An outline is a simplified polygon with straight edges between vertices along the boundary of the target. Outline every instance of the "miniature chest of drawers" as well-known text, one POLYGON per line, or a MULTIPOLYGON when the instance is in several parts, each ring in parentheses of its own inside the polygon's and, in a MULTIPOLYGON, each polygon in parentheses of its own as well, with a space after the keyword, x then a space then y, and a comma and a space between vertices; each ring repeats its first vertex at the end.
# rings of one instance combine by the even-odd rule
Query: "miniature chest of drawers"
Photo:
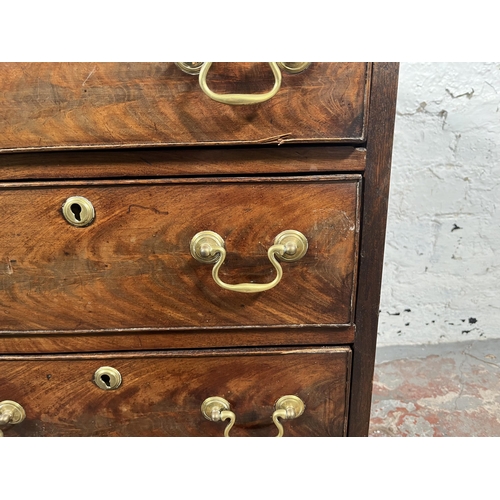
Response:
POLYGON ((0 427, 6 436, 362 436, 368 433, 396 96, 398 64, 389 63, 8 63, 0 65, 0 306, 0 427))

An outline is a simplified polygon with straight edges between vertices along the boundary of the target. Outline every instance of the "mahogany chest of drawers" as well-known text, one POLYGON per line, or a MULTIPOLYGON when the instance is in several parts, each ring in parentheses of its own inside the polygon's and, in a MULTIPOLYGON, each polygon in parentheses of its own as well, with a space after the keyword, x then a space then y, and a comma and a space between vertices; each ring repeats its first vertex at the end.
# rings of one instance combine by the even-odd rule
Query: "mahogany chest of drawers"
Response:
POLYGON ((5 436, 360 436, 368 433, 397 83, 396 63, 8 63, 0 65, 0 207, 3 219, 0 231, 0 426, 5 436))

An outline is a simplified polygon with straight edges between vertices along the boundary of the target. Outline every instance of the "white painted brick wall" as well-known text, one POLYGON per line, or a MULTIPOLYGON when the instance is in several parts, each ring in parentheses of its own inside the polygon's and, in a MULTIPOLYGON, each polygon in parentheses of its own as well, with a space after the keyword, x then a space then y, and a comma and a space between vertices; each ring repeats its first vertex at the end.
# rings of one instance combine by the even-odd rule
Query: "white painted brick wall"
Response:
POLYGON ((392 167, 390 199, 379 327, 378 345, 433 343, 500 337, 500 63, 401 63, 392 167))

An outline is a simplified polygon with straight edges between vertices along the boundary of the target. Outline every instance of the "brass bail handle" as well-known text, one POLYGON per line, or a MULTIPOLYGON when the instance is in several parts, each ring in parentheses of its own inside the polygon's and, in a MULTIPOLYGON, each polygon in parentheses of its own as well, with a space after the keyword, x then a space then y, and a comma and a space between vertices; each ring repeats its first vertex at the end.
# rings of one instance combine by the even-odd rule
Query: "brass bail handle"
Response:
POLYGON ((268 250, 268 257, 276 272, 276 277, 271 282, 263 284, 252 283, 229 284, 222 281, 219 277, 219 271, 227 255, 223 238, 213 231, 203 231, 197 234, 192 238, 190 246, 191 253, 194 258, 200 262, 205 263, 214 263, 212 274, 214 281, 223 289, 244 293, 256 293, 265 291, 274 287, 281 281, 283 274, 283 270, 277 259, 287 262, 291 262, 301 259, 307 251, 308 247, 308 243, 306 237, 298 231, 292 230, 286 230, 279 234, 275 239, 274 244, 268 250))
POLYGON ((208 86, 206 81, 208 72, 213 62, 198 62, 188 63, 179 62, 174 64, 176 64, 183 72, 193 75, 199 74, 199 83, 200 87, 205 94, 213 100, 224 104, 233 105, 248 105, 262 103, 272 98, 279 91, 282 81, 281 69, 292 74, 301 72, 308 68, 310 64, 309 62, 292 63, 286 62, 268 62, 275 79, 273 87, 269 92, 261 94, 218 94, 212 91, 208 86))
POLYGON ((218 94, 209 89, 206 80, 208 72, 213 62, 205 62, 201 67, 199 75, 199 84, 202 90, 207 96, 216 101, 224 104, 235 105, 248 105, 262 103, 272 98, 280 90, 282 79, 280 68, 276 62, 268 62, 275 79, 274 87, 269 92, 262 94, 218 94))
MULTIPOLYGON (((26 415, 24 408, 18 403, 14 401, 9 400, 5 400, 0 403, 0 426, 11 425, 21 423, 25 419, 26 415)), ((4 436, 3 432, 0 429, 0 437, 4 436)))
MULTIPOLYGON (((230 405, 228 401, 221 397, 216 396, 207 398, 201 405, 201 412, 206 419, 214 422, 218 422, 224 420, 229 420, 229 424, 225 427, 224 437, 229 437, 229 433, 235 422, 236 417, 234 412, 230 411, 230 405)), ((294 395, 287 395, 280 398, 275 405, 275 410, 272 416, 273 421, 278 429, 278 433, 275 437, 283 437, 284 431, 282 424, 278 419, 290 420, 297 418, 303 414, 305 410, 305 404, 300 398, 294 395)))

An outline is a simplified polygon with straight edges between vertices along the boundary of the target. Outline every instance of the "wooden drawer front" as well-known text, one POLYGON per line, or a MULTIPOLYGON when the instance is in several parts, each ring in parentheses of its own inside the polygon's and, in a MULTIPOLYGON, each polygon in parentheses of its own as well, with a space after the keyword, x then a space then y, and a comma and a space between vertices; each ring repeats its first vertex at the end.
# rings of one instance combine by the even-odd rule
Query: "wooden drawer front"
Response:
POLYGON ((278 428, 272 423, 275 402, 284 395, 296 395, 306 404, 305 412, 296 419, 283 421, 285 436, 340 436, 345 435, 350 357, 349 348, 320 348, 316 349, 285 350, 193 351, 106 356, 102 355, 70 356, 0 358, 0 401, 13 400, 22 405, 27 417, 22 423, 4 429, 5 436, 222 436, 228 422, 211 422, 201 415, 201 405, 206 398, 218 396, 228 400, 237 420, 230 436, 275 436, 278 428), (122 377, 122 384, 117 390, 102 390, 93 383, 94 371, 103 366, 110 366, 118 370, 122 377))
POLYGON ((1 327, 3 332, 45 333, 50 332, 69 333, 107 330, 212 328, 250 326, 351 325, 355 292, 359 218, 359 175, 314 177, 122 182, 10 184, 0 185, 0 207, 3 217, 0 239, 1 257, 0 294, 2 302, 1 327), (197 262, 190 253, 190 241, 196 233, 205 230, 215 231, 224 238, 228 255, 219 275, 227 283, 255 282, 266 283, 274 279, 276 272, 268 260, 267 251, 278 234, 287 229, 301 231, 309 241, 308 253, 298 262, 283 263, 283 278, 275 288, 261 293, 240 293, 221 289, 212 279, 212 265, 197 262), (94 204, 96 219, 89 227, 73 227, 62 217, 61 208, 66 199, 75 195, 84 196, 94 204))
MULTIPOLYGON (((283 73, 281 89, 270 101, 255 105, 233 106, 213 101, 201 91, 197 77, 184 73, 173 63, 2 63, 0 85, 0 151, 86 148, 185 145, 242 144, 259 144, 320 141, 363 141, 364 135, 370 65, 363 63, 312 63, 308 69, 298 74, 283 73)), ((273 86, 274 78, 267 63, 214 63, 206 80, 213 92, 247 94, 268 92, 273 86)))

